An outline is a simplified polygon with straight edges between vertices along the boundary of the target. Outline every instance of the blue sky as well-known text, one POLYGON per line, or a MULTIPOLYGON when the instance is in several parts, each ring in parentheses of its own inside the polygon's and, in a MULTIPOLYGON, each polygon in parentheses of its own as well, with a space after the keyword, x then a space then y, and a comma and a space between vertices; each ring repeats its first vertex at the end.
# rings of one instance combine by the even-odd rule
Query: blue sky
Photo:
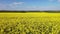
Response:
POLYGON ((0 0, 0 10, 60 10, 60 0, 0 0))

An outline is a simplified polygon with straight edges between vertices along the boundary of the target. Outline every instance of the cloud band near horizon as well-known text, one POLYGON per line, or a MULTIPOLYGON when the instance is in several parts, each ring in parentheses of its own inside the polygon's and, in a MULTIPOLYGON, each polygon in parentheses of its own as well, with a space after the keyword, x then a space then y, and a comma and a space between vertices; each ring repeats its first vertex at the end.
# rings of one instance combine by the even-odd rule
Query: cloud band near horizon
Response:
POLYGON ((12 1, 12 0, 11 1, 9 0, 10 1, 6 0, 5 2, 4 0, 0 0, 0 10, 60 10, 60 0, 24 0, 22 1, 22 0, 16 0, 16 1, 12 1), (8 1, 8 2, 7 2, 8 1))

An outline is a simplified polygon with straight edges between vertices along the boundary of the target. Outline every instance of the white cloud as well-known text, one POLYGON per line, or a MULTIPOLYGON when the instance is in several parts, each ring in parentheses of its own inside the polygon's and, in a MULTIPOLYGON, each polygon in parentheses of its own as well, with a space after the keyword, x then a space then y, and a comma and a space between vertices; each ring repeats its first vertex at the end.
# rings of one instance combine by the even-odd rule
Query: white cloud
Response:
POLYGON ((18 7, 23 4, 25 3, 23 2, 14 2, 10 4, 9 5, 9 6, 14 7, 18 7))
POLYGON ((24 2, 15 2, 8 4, 4 4, 0 3, 0 10, 60 10, 60 5, 59 7, 57 6, 53 6, 55 5, 51 6, 26 6, 22 7, 23 4, 24 6, 24 2))
POLYGON ((2 10, 6 9, 7 5, 5 4, 0 3, 0 10, 2 10))
POLYGON ((29 6, 25 9, 28 10, 60 10, 60 7, 54 6, 38 6, 40 7, 36 6, 29 6))
POLYGON ((14 3, 6 4, 0 3, 0 10, 13 10, 17 8, 18 7, 22 7, 20 6, 24 4, 24 2, 12 2, 14 3))
POLYGON ((60 2, 60 0, 56 0, 59 2, 60 2))
POLYGON ((13 4, 17 5, 20 4, 20 5, 24 3, 25 2, 14 2, 13 4))

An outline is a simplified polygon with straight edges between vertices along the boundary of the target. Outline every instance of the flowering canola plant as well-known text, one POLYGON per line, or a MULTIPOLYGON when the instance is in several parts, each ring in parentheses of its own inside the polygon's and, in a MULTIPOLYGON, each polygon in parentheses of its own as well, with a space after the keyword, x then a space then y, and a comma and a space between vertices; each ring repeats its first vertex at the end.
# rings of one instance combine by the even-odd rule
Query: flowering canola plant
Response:
POLYGON ((60 34, 60 13, 0 13, 0 34, 60 34))

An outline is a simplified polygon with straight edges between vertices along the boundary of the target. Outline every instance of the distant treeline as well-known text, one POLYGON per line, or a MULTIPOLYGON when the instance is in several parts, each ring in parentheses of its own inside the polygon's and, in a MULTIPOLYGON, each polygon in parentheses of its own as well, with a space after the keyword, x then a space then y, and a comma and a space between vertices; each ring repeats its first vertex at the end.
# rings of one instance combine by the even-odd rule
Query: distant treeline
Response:
POLYGON ((0 11, 0 13, 1 13, 5 12, 3 13, 7 12, 5 13, 11 13, 9 12, 14 13, 20 13, 18 12, 22 13, 33 12, 41 12, 52 13, 60 13, 60 11, 9 11, 4 10, 0 11))

